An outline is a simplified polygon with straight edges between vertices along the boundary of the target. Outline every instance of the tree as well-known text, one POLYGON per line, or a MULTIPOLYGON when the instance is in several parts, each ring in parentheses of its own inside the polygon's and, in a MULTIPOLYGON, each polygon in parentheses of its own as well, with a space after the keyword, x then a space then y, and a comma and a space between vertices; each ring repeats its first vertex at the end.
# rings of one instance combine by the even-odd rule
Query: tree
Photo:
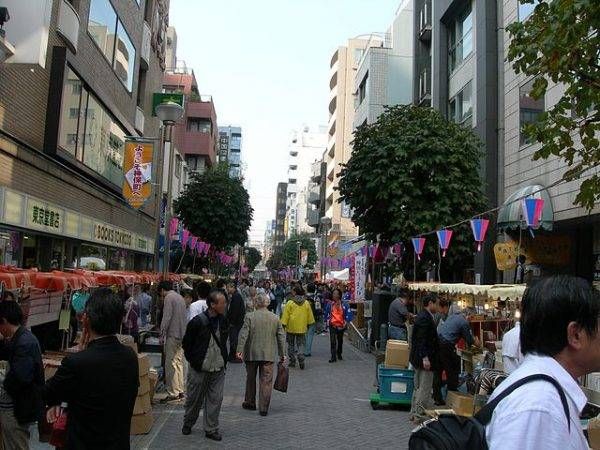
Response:
MULTIPOLYGON (((549 1, 541 0, 527 20, 513 22, 507 28, 511 37, 508 58, 516 72, 536 77, 531 94, 534 99, 543 98, 548 88, 549 81, 565 85, 565 91, 555 105, 543 114, 538 122, 525 127, 525 133, 542 145, 535 153, 534 160, 545 159, 554 155, 565 161, 568 167, 562 178, 567 181, 579 179, 600 163, 600 147, 598 138, 600 130, 600 63, 598 50, 600 46, 600 3, 596 0, 566 1, 549 1)), ((589 210, 600 197, 600 176, 596 173, 583 180, 575 202, 589 210)), ((534 0, 521 0, 521 3, 534 3, 534 0)))
POLYGON ((290 266, 291 267, 298 266, 301 253, 304 250, 308 250, 307 261, 304 267, 313 268, 317 259, 317 255, 315 243, 310 234, 306 233, 300 233, 302 234, 295 235, 286 240, 282 247, 275 250, 267 262, 267 267, 271 270, 275 270, 290 266))
MULTIPOLYGON (((353 222, 372 238, 378 235, 384 243, 404 242, 407 249, 413 250, 409 239, 471 217, 484 209, 486 204, 478 171, 481 158, 481 143, 471 130, 447 120, 438 112, 430 108, 423 108, 410 105, 388 107, 374 124, 360 126, 356 131, 352 155, 339 174, 339 190, 341 199, 353 209, 353 222)), ((458 273, 472 258, 472 238, 468 225, 455 228, 445 266, 452 267, 458 273)), ((437 237, 430 235, 425 250, 424 265, 437 260, 437 237)))
POLYGON ((247 249, 247 253, 245 255, 245 263, 249 270, 249 272, 252 272, 259 263, 261 261, 262 257, 261 253, 256 248, 252 247, 251 247, 247 249))
POLYGON ((253 212, 249 199, 249 194, 239 179, 229 177, 227 164, 220 164, 201 174, 193 174, 191 180, 180 197, 174 203, 174 208, 184 225, 192 234, 209 243, 214 247, 222 250, 238 244, 243 245, 247 239, 247 233, 251 224, 253 212))

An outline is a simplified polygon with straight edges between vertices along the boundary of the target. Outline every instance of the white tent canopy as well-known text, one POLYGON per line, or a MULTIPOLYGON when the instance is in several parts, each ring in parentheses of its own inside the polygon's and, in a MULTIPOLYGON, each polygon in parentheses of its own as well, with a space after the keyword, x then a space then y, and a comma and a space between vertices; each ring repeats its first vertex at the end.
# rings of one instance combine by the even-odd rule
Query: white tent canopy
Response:
POLYGON ((326 280, 348 281, 350 276, 350 273, 348 268, 347 268, 340 271, 331 271, 326 274, 326 280))

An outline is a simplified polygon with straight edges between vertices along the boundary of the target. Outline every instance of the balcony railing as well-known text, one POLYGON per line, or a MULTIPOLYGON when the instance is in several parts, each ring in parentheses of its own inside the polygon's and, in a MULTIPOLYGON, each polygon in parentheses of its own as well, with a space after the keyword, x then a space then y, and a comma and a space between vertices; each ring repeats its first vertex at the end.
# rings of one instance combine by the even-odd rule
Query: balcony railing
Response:
POLYGON ((77 52, 79 32, 80 19, 78 14, 71 4, 66 0, 62 0, 60 4, 57 28, 57 32, 63 39, 69 48, 73 53, 77 52))
POLYGON ((426 1, 423 6, 419 13, 419 39, 424 42, 430 42, 431 40, 432 27, 431 22, 431 1, 426 1))
POLYGON ((151 51, 151 30, 149 25, 144 21, 143 28, 143 35, 141 51, 141 62, 145 63, 145 67, 147 70, 149 63, 151 51))

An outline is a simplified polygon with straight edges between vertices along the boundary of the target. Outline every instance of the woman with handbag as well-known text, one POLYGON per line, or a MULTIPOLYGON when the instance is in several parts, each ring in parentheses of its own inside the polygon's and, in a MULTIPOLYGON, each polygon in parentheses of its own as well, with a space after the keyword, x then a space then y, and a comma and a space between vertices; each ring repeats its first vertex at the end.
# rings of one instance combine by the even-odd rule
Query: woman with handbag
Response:
POLYGON ((352 320, 353 316, 348 304, 342 302, 342 291, 337 288, 332 291, 332 301, 327 304, 325 310, 325 319, 329 329, 331 350, 331 358, 328 363, 333 363, 339 360, 343 360, 342 354, 343 348, 343 341, 344 333, 347 327, 348 323, 352 320))

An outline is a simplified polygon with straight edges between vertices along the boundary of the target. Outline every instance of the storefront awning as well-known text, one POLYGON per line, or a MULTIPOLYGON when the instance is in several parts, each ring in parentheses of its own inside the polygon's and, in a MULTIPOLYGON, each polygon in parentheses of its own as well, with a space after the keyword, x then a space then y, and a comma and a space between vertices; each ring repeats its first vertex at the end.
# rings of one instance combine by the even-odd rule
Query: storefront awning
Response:
POLYGON ((554 215, 551 197, 545 187, 541 185, 531 185, 519 189, 507 198, 503 205, 500 209, 498 215, 497 226, 498 230, 517 229, 520 227, 525 230, 526 226, 523 216, 522 203, 522 199, 527 198, 540 198, 544 200, 544 205, 540 224, 540 228, 550 231, 553 227, 553 219, 554 215))

